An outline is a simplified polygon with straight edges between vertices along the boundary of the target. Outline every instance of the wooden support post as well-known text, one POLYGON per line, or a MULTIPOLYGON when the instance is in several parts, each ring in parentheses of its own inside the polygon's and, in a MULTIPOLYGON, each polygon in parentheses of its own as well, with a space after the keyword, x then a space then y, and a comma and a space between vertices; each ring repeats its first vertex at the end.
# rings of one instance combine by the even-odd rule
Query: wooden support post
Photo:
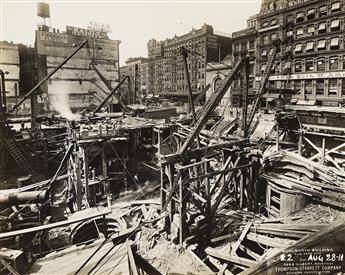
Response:
POLYGON ((184 196, 183 187, 183 176, 181 176, 179 180, 179 212, 180 216, 179 231, 179 244, 182 246, 184 238, 185 220, 184 216, 185 210, 184 196))
POLYGON ((84 171, 85 189, 85 195, 86 205, 88 205, 89 197, 90 199, 89 184, 89 177, 88 179, 89 171, 89 163, 88 156, 85 149, 83 147, 83 153, 84 167, 84 171))
POLYGON ((244 190, 246 182, 246 174, 245 170, 243 170, 241 171, 240 182, 240 191, 239 189, 240 195, 240 202, 239 207, 241 210, 244 206, 244 190))
POLYGON ((325 138, 322 138, 322 151, 321 160, 321 164, 323 165, 325 164, 326 150, 326 142, 325 138))
POLYGON ((277 122, 276 127, 276 151, 279 151, 279 126, 277 122))
POLYGON ((166 187, 164 183, 165 175, 165 165, 161 163, 160 168, 160 176, 161 188, 160 192, 161 202, 161 210, 163 210, 164 204, 165 206, 166 198, 166 187))
POLYGON ((104 178, 107 178, 107 166, 105 152, 103 147, 102 152, 102 174, 104 178))
POLYGON ((299 156, 300 155, 302 155, 303 151, 303 133, 301 130, 299 133, 298 149, 299 156))
POLYGON ((76 175, 76 195, 77 207, 77 211, 80 211, 82 207, 82 196, 81 171, 81 163, 77 152, 75 153, 76 175))
MULTIPOLYGON (((169 181, 169 188, 170 192, 173 192, 173 185, 175 177, 175 168, 173 164, 170 164, 169 167, 170 176, 169 181)), ((175 201, 176 200, 172 199, 170 201, 170 227, 173 221, 173 217, 175 213, 176 210, 175 205, 175 201)))

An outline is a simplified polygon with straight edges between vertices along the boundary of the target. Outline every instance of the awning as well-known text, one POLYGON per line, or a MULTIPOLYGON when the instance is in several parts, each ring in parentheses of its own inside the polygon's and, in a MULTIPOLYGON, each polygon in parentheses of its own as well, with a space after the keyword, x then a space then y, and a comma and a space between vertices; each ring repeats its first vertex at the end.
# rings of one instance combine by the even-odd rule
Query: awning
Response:
POLYGON ((304 13, 303 12, 299 12, 296 16, 296 19, 299 19, 304 17, 304 13))
POLYGON ((267 57, 267 50, 265 50, 267 49, 263 50, 261 56, 265 57, 266 55, 267 57))
POLYGON ((307 11, 307 16, 314 15, 315 15, 315 9, 314 8, 307 11))
POLYGON ((304 31, 303 28, 299 28, 301 29, 297 29, 297 35, 303 35, 304 31))
POLYGON ((333 47, 338 47, 339 45, 339 38, 337 37, 333 38, 331 40, 330 46, 333 47))
POLYGON ((337 28, 340 26, 340 19, 334 19, 336 20, 332 20, 331 25, 331 27, 332 29, 337 28))
POLYGON ((296 104, 298 101, 298 99, 291 99, 290 104, 296 104))
POLYGON ((313 33, 315 32, 315 27, 314 26, 310 26, 309 28, 308 26, 307 33, 310 33, 308 34, 313 33))
POLYGON ((265 71, 266 67, 266 65, 262 65, 261 67, 261 71, 265 71))
POLYGON ((298 100, 297 103, 297 105, 306 105, 311 106, 316 105, 316 100, 298 100))
POLYGON ((327 6, 325 5, 326 6, 321 6, 319 10, 320 13, 327 12, 327 6))
POLYGON ((341 10, 340 9, 340 2, 335 2, 337 3, 333 3, 331 9, 333 11, 341 10))
POLYGON ((312 42, 307 42, 306 47, 306 51, 312 51, 314 48, 314 42, 310 41, 312 42))
POLYGON ((279 22, 277 21, 279 20, 275 19, 271 21, 271 26, 273 26, 277 24, 279 22))
POLYGON ((271 50, 270 48, 269 54, 272 55, 273 55, 274 49, 273 47, 271 50))
POLYGON ((295 52, 301 52, 302 50, 302 44, 296 44, 295 48, 295 52))
POLYGON ((317 49, 318 47, 318 49, 322 49, 326 48, 326 40, 320 40, 318 43, 317 49))
POLYGON ((321 31, 322 30, 326 30, 326 23, 322 22, 324 23, 320 23, 319 26, 318 30, 321 31))
POLYGON ((273 102, 275 99, 271 97, 269 98, 267 98, 266 101, 269 102, 273 102))

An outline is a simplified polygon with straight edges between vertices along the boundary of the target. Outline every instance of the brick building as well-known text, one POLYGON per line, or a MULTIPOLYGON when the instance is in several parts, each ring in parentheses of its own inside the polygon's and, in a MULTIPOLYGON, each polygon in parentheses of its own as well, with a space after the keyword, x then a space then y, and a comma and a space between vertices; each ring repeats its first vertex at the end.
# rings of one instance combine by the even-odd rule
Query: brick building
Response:
POLYGON ((160 41, 154 39, 150 39, 147 44, 148 54, 148 77, 147 94, 158 94, 164 90, 163 81, 164 83, 164 60, 163 51, 164 43, 160 41))
MULTIPOLYGON (((6 105, 7 110, 9 110, 34 86, 35 76, 35 63, 36 61, 34 48, 19 44, 10 43, 3 40, 0 44, 0 68, 5 74, 6 105)), ((15 111, 15 115, 30 115, 31 111, 31 104, 29 98, 15 111)))
POLYGON ((274 41, 279 39, 283 42, 269 82, 270 93, 266 97, 271 102, 278 98, 284 97, 282 90, 289 90, 295 93, 292 97, 294 102, 309 102, 309 104, 336 105, 343 103, 345 96, 345 2, 338 0, 311 0, 307 1, 264 1, 258 18, 257 63, 257 81, 265 68, 267 57, 273 46, 274 41))
POLYGON ((165 96, 182 98, 188 96, 188 92, 181 52, 181 48, 184 47, 193 53, 188 55, 187 60, 192 89, 194 93, 202 92, 206 85, 206 62, 221 61, 226 56, 231 53, 231 40, 230 36, 214 31, 212 26, 204 24, 200 29, 192 29, 189 33, 159 42, 153 39, 148 42, 149 72, 149 84, 153 93, 158 93, 165 96))
POLYGON ((70 116, 72 112, 76 112, 83 109, 92 108, 105 98, 108 89, 97 74, 90 65, 91 61, 94 60, 98 69, 108 82, 113 87, 119 82, 119 40, 110 40, 106 32, 100 32, 82 28, 67 26, 65 31, 62 31, 42 25, 36 32, 35 47, 37 59, 37 81, 41 79, 48 73, 59 65, 66 57, 72 53, 77 45, 79 45, 87 39, 88 43, 66 64, 59 70, 45 83, 40 88, 34 100, 34 115, 51 111, 57 112, 64 116, 70 116))

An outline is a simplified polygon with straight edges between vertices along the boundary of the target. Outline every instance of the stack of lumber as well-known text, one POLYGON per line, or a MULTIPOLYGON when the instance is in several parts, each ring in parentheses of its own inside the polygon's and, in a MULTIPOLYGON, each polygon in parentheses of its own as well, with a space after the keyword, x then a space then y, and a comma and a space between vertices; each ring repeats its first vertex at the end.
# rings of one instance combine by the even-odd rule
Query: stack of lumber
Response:
POLYGON ((343 199, 345 192, 345 173, 337 169, 314 162, 295 153, 282 150, 268 155, 265 159, 265 172, 260 176, 267 180, 268 184, 274 185, 278 187, 297 191, 314 199, 324 200, 333 205, 339 204, 343 199))
MULTIPOLYGON (((258 218, 248 221, 244 215, 244 223, 238 225, 239 234, 229 242, 223 242, 229 238, 220 238, 211 240, 213 247, 209 246, 204 250, 206 257, 204 261, 212 270, 217 270, 218 274, 238 274, 263 261, 276 255, 285 249, 293 245, 302 239, 314 234, 322 229, 326 228, 326 224, 316 223, 300 223, 292 220, 300 218, 296 217, 273 219, 266 219, 258 218)), ((242 210, 235 213, 240 215, 242 210)))

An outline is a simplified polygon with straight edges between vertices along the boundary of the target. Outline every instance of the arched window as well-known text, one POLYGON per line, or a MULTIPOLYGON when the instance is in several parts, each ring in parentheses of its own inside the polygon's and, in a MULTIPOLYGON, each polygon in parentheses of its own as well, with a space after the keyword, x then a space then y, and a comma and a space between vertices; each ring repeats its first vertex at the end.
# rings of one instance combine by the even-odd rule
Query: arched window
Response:
POLYGON ((218 77, 214 80, 213 89, 215 92, 220 85, 221 85, 222 81, 223 80, 219 77, 218 77))

